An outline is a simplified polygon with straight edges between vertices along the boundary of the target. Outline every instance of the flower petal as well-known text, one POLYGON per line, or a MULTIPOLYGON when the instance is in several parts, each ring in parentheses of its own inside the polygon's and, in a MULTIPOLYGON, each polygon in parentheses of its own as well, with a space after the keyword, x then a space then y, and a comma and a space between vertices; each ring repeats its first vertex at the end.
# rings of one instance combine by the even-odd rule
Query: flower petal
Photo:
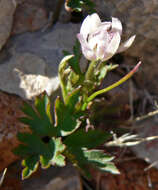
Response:
POLYGON ((119 32, 120 36, 122 33, 122 25, 119 19, 114 17, 112 17, 112 31, 115 32, 119 32))
POLYGON ((101 59, 101 61, 106 53, 106 49, 108 46, 108 41, 109 39, 107 31, 101 31, 101 33, 98 38, 96 51, 97 59, 101 59))
POLYGON ((84 20, 81 26, 80 32, 84 37, 86 39, 88 35, 89 34, 95 31, 101 23, 101 21, 98 15, 99 14, 93 13, 95 14, 89 15, 88 15, 84 20))
POLYGON ((115 32, 117 33, 114 33, 114 35, 110 43, 106 49, 105 54, 103 60, 104 61, 108 60, 109 59, 116 53, 120 43, 121 38, 119 32, 115 32))
POLYGON ((106 46, 107 48, 106 43, 102 42, 98 44, 97 47, 96 51, 97 59, 98 61, 98 59, 102 60, 103 59, 105 54, 106 54, 106 46))
POLYGON ((99 25, 99 29, 102 28, 105 30, 109 30, 111 28, 112 24, 111 22, 101 22, 100 27, 99 25))
POLYGON ((77 37, 80 42, 82 50, 82 52, 87 59, 90 60, 96 60, 96 56, 94 51, 90 48, 87 42, 83 36, 82 34, 77 34, 77 37))
POLYGON ((136 36, 135 34, 134 36, 130 37, 127 41, 121 44, 117 51, 117 53, 120 53, 124 51, 130 47, 134 41, 136 36))

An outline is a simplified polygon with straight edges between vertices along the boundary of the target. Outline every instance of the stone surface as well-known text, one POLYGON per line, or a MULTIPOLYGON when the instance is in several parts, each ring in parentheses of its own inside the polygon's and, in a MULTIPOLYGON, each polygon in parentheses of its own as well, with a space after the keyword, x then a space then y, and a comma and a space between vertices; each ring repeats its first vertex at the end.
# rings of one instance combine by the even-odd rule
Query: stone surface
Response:
MULTIPOLYGON (((158 177, 158 170, 154 168, 151 168, 150 171, 144 171, 145 168, 149 166, 148 165, 144 160, 134 158, 130 157, 123 155, 123 158, 121 158, 121 162, 118 162, 117 165, 120 171, 120 175, 114 175, 106 172, 102 173, 98 171, 92 171, 93 180, 92 184, 96 184, 97 185, 93 185, 93 189, 106 190, 149 190, 154 189, 154 190, 158 189, 158 183, 157 185, 158 177)), ((125 154, 126 150, 122 153, 125 154)))
POLYGON ((1 82, 0 80, 0 85, 4 91, 11 93, 17 94, 22 97, 29 99, 31 99, 35 96, 39 95, 41 93, 45 90, 49 92, 47 89, 48 84, 51 82, 54 84, 53 88, 55 91, 58 87, 58 79, 54 77, 53 79, 48 78, 45 73, 46 65, 43 59, 42 59, 35 55, 28 53, 22 53, 20 54, 14 54, 11 60, 6 63, 1 65, 0 70, 0 74, 2 78, 1 82))
MULTIPOLYGON (((139 0, 141 1, 133 0, 99 0, 95 1, 97 5, 97 9, 102 17, 103 20, 108 19, 112 16, 120 19, 123 24, 123 39, 127 39, 130 35, 136 34, 136 38, 134 43, 124 54, 124 59, 123 63, 129 65, 133 64, 140 60, 142 61, 142 64, 138 74, 134 75, 137 88, 143 94, 140 98, 145 104, 146 98, 144 91, 147 91, 150 97, 150 105, 154 104, 158 94, 158 87, 157 83, 158 79, 158 58, 157 54, 158 46, 158 30, 157 26, 158 22, 158 0, 139 0)), ((147 159, 151 163, 158 160, 157 147, 158 149, 158 140, 147 142, 133 148, 133 149, 140 158, 147 159)), ((153 119, 141 121, 141 123, 135 124, 136 131, 140 136, 145 137, 158 135, 157 124, 157 120, 153 119)), ((138 96, 140 95, 138 92, 138 96)), ((138 114, 140 114, 138 110, 138 114)))
MULTIPOLYGON (((156 84, 158 79, 158 71, 157 73, 158 68, 157 64, 158 60, 157 52, 158 46, 158 34, 157 36, 158 30, 157 26, 158 24, 158 1, 156 0, 127 0, 126 1, 122 0, 98 0, 94 2, 97 4, 97 10, 102 17, 103 20, 112 18, 111 16, 119 18, 123 24, 123 39, 127 39, 130 35, 136 34, 136 39, 134 43, 125 54, 131 56, 126 58, 125 64, 128 64, 128 60, 134 57, 138 60, 142 60, 143 64, 142 66, 143 68, 141 73, 140 78, 143 78, 143 82, 142 87, 147 88, 151 93, 156 94, 158 93, 158 89, 156 84)), ((133 58, 133 64, 137 61, 133 58)))
POLYGON ((80 177, 76 169, 73 167, 68 163, 67 166, 63 167, 51 167, 47 169, 43 170, 40 169, 30 177, 28 179, 22 180, 21 177, 21 172, 22 168, 20 162, 16 162, 9 166, 2 185, 0 188, 0 190, 60 190, 82 190, 82 185, 80 181, 80 177), (53 187, 50 185, 54 184, 53 187))
POLYGON ((27 0, 29 1, 19 2, 17 8, 15 12, 14 19, 13 27, 12 31, 12 35, 29 31, 35 31, 40 29, 44 27, 48 22, 48 17, 46 9, 44 5, 44 0, 38 0, 40 1, 32 0, 33 1, 27 0))
POLYGON ((11 29, 12 29, 13 15, 15 11, 16 7, 16 3, 15 0, 0 0, 0 49, 2 49, 2 48, 5 44, 10 35, 11 29))
POLYGON ((58 167, 50 167, 49 169, 40 171, 40 174, 32 177, 28 179, 23 181, 22 185, 22 189, 25 190, 65 190, 82 190, 82 186, 81 184, 79 175, 76 169, 69 164, 67 166, 62 168, 58 167))
MULTIPOLYGON (((158 158, 158 151, 157 153, 158 145, 158 139, 150 141, 149 141, 142 143, 139 145, 132 147, 132 150, 136 153, 137 157, 141 158, 145 160, 151 164, 155 162, 154 167, 158 168, 158 162, 157 164, 158 158)), ((158 136, 158 120, 157 116, 156 116, 149 119, 142 120, 142 121, 137 123, 134 125, 136 132, 140 137, 144 138, 152 136, 158 136)))
POLYGON ((22 124, 18 121, 18 118, 23 116, 23 114, 20 108, 22 106, 23 102, 19 97, 0 92, 0 164, 0 171, 6 167, 9 167, 7 166, 18 158, 12 153, 12 149, 16 147, 18 143, 16 136, 17 132, 27 131, 28 129, 27 127, 22 124))
POLYGON ((8 43, 8 47, 5 53, 1 52, 0 57, 1 61, 0 70, 1 79, 0 84, 0 89, 7 92, 16 94, 26 99, 31 99, 35 96, 46 90, 49 95, 53 92, 56 91, 59 86, 59 81, 57 75, 58 65, 63 57, 62 51, 65 50, 72 52, 72 47, 76 38, 75 37, 79 30, 79 25, 73 24, 63 24, 59 23, 54 26, 51 30, 43 32, 28 33, 16 36, 8 43), (4 56, 1 55, 4 53, 4 56))

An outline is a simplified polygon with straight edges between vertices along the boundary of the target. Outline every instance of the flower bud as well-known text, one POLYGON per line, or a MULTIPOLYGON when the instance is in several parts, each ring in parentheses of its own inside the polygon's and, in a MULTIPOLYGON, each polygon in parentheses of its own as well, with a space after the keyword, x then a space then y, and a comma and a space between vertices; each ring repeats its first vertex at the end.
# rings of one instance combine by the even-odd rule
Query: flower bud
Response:
POLYGON ((108 60, 109 59, 116 53, 124 51, 129 47, 130 47, 133 42, 135 38, 135 36, 133 36, 126 41, 126 42, 121 45, 120 45, 122 30, 122 25, 119 19, 112 17, 112 22, 101 22, 100 18, 99 18, 98 14, 94 13, 95 14, 89 15, 87 16, 83 22, 81 26, 80 33, 76 35, 81 44, 82 51, 84 55, 88 60, 95 61, 99 60, 104 61, 108 60))

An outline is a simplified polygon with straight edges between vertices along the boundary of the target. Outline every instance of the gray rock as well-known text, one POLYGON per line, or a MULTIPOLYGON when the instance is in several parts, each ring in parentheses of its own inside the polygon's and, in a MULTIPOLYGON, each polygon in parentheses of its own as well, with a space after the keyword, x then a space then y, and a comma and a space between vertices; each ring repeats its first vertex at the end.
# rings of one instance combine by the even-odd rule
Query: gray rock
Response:
MULTIPOLYGON (((127 61, 133 58, 131 57, 137 58, 135 59, 140 60, 143 62, 142 69, 141 77, 143 82, 141 82, 141 87, 147 88, 151 93, 157 94, 158 90, 157 85, 158 75, 158 71, 157 73, 158 68, 157 64, 158 60, 157 52, 158 48, 158 26, 157 28, 158 22, 158 0, 119 0, 96 0, 95 2, 97 5, 97 10, 103 21, 104 20, 109 19, 113 16, 119 18, 123 24, 123 39, 127 39, 130 35, 136 34, 136 39, 132 46, 124 53, 127 58, 124 63, 126 64, 130 63, 127 61)), ((133 65, 137 61, 133 59, 133 65)))
POLYGON ((56 24, 50 31, 44 32, 27 33, 20 35, 18 35, 10 40, 7 50, 7 55, 5 59, 1 60, 0 71, 1 80, 0 83, 0 89, 7 92, 16 94, 22 97, 27 99, 31 99, 45 90, 46 90, 49 95, 53 92, 56 91, 59 86, 59 83, 57 75, 58 71, 58 66, 63 56, 62 50, 72 51, 72 47, 76 38, 75 37, 79 30, 79 25, 73 24, 56 24))
POLYGON ((126 37, 130 35, 134 34, 138 35, 135 43, 132 49, 128 52, 130 55, 137 56, 145 55, 147 51, 148 53, 148 57, 151 50, 146 48, 149 47, 148 41, 155 40, 153 45, 155 46, 158 45, 158 39, 157 34, 158 30, 157 26, 158 22, 158 11, 157 13, 158 5, 158 1, 156 0, 138 0, 140 1, 134 0, 125 0, 127 1, 121 0, 97 0, 96 2, 98 11, 105 19, 105 17, 110 18, 111 16, 116 17, 120 19, 124 26, 124 37, 126 37))
MULTIPOLYGON (((154 139, 156 140, 145 141, 147 142, 142 143, 139 145, 132 147, 132 150, 136 153, 137 157, 138 157, 145 160, 146 161, 152 164, 154 163, 153 167, 154 165, 157 169, 158 167, 158 150, 157 152, 158 146, 158 139, 154 139)), ((153 137, 158 136, 158 129, 157 131, 158 124, 158 120, 157 116, 153 117, 152 117, 149 119, 142 120, 142 121, 135 124, 134 126, 138 135, 143 138, 153 137)))
POLYGON ((25 0, 25 2, 19 1, 14 15, 14 19, 12 31, 12 35, 13 35, 26 32, 29 31, 31 32, 36 31, 44 27, 48 22, 48 17, 46 9, 44 5, 44 0, 37 0, 39 1, 33 0, 25 0))
POLYGON ((11 28, 12 28, 13 16, 14 13, 16 8, 16 4, 15 0, 0 0, 0 49, 2 49, 2 48, 6 42, 9 36, 10 36, 11 28))
POLYGON ((82 186, 81 184, 79 175, 76 169, 69 164, 66 164, 68 165, 62 168, 58 167, 53 167, 53 166, 46 170, 43 170, 41 171, 39 176, 33 177, 33 176, 28 179, 23 181, 22 184, 22 189, 26 190, 30 189, 28 190, 82 190, 82 186))
POLYGON ((72 190, 79 190, 81 189, 80 184, 80 178, 79 180, 78 176, 70 176, 69 178, 67 177, 66 179, 59 177, 56 178, 50 181, 49 184, 45 185, 47 186, 41 189, 42 190, 65 190, 63 189, 72 190))

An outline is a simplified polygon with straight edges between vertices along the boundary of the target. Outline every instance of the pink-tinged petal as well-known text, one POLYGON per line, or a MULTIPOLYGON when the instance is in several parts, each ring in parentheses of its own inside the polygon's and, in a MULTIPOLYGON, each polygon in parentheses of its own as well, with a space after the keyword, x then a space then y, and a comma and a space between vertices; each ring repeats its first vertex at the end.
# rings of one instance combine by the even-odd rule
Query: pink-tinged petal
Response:
POLYGON ((94 51, 92 51, 92 50, 89 46, 87 42, 84 38, 82 34, 77 34, 77 37, 80 42, 82 50, 83 55, 89 60, 96 60, 96 56, 94 51))
POLYGON ((116 53, 120 43, 121 38, 119 32, 116 32, 113 37, 111 41, 106 49, 105 54, 103 60, 104 61, 108 60, 109 59, 116 53))
POLYGON ((92 61, 96 61, 97 59, 95 53, 92 51, 90 51, 86 49, 82 49, 82 52, 86 59, 92 61))
POLYGON ((106 45, 103 41, 101 44, 100 42, 97 46, 96 52, 97 58, 98 59, 102 60, 103 59, 106 52, 106 45))
POLYGON ((102 22, 99 27, 100 29, 100 27, 105 30, 109 30, 112 26, 112 23, 110 22, 102 22))
POLYGON ((106 52, 106 48, 107 48, 109 44, 108 45, 109 41, 109 37, 107 32, 106 31, 102 31, 98 38, 99 39, 97 43, 96 53, 97 57, 98 58, 102 59, 104 56, 106 52))
POLYGON ((77 37, 82 47, 84 47, 90 49, 88 44, 86 40, 82 34, 80 32, 79 34, 78 32, 77 37))
POLYGON ((112 30, 111 31, 115 32, 119 32, 120 36, 122 33, 122 25, 119 19, 114 17, 112 17, 112 30))
POLYGON ((131 37, 126 41, 127 42, 122 43, 118 49, 117 53, 120 53, 126 50, 131 46, 135 39, 136 35, 135 35, 131 37))
POLYGON ((97 31, 97 32, 90 34, 88 38, 88 43, 90 48, 94 50, 99 42, 104 39, 104 38, 103 34, 100 34, 104 32, 102 31, 97 31))
POLYGON ((95 31, 101 23, 101 21, 98 15, 99 14, 93 13, 95 14, 89 15, 84 19, 84 20, 81 26, 80 33, 85 37, 83 38, 87 38, 88 34, 89 34, 95 31))

